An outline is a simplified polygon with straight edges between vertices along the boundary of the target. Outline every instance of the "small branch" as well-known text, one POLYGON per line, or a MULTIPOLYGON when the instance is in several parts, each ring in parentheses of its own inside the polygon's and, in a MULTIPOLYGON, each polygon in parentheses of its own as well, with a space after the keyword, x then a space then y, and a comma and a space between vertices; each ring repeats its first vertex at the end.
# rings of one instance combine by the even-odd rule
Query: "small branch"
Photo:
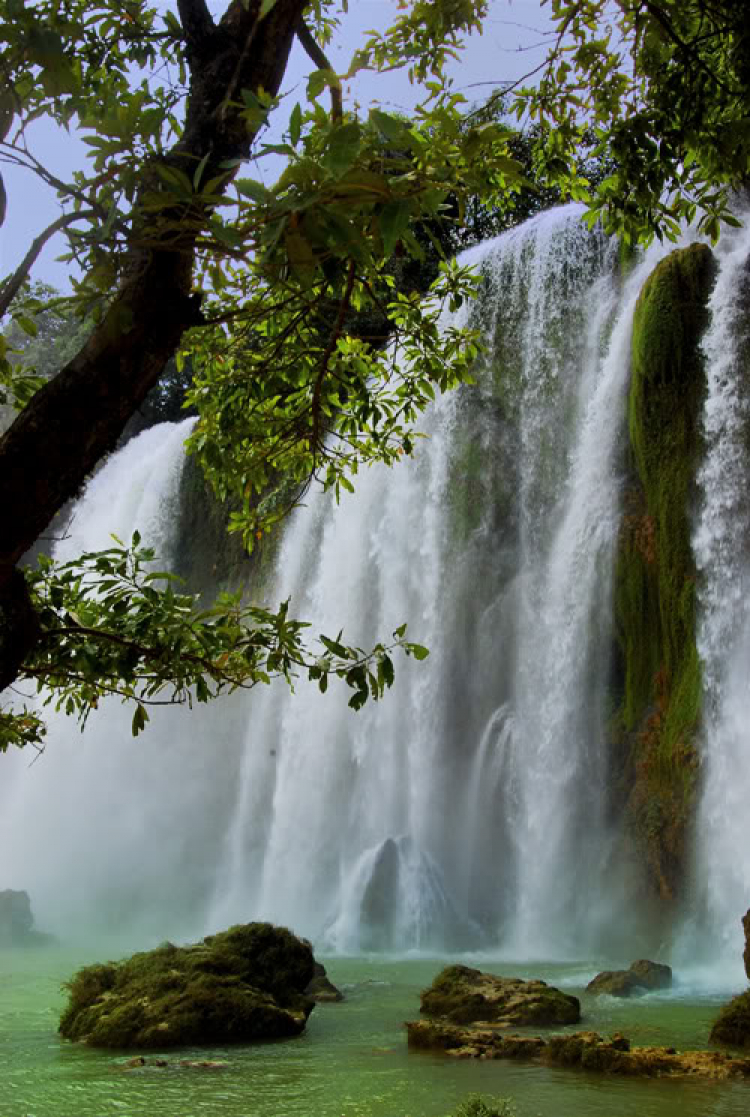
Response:
MULTIPOLYGON (((322 49, 316 41, 304 20, 300 19, 296 31, 300 44, 318 69, 330 71, 335 74, 333 67, 322 49)), ((332 120, 337 123, 341 121, 343 116, 343 100, 340 80, 336 77, 335 84, 330 85, 332 120)))
POLYGON ((34 239, 26 255, 17 269, 5 282, 0 288, 0 318, 4 316, 13 300, 23 285, 42 250, 51 237, 74 222, 80 220, 87 220, 96 214, 92 212, 80 211, 62 215, 34 239))
POLYGON ((320 397, 329 362, 342 331, 346 316, 349 309, 355 278, 355 264, 353 258, 349 263, 346 288, 340 304, 337 319, 322 357, 320 370, 315 382, 311 407, 313 422, 313 433, 312 440, 313 456, 317 455, 319 437, 320 397))

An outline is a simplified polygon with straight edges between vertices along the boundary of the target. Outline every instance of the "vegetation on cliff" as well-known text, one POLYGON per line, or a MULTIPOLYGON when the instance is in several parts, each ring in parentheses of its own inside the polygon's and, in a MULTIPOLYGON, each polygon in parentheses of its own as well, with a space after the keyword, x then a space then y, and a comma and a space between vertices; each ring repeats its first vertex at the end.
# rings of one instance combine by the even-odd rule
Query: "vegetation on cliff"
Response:
POLYGON ((694 742, 699 712, 701 679, 695 636, 695 570, 689 538, 695 472, 701 448, 699 420, 705 388, 699 342, 707 321, 707 302, 715 272, 714 258, 708 246, 697 244, 673 252, 656 267, 643 289, 636 308, 632 344, 632 375, 628 405, 629 435, 629 475, 615 580, 615 611, 620 663, 621 700, 616 722, 627 756, 628 804, 636 840, 646 860, 652 885, 663 899, 675 897, 684 861, 686 832, 694 796, 697 761, 694 742))

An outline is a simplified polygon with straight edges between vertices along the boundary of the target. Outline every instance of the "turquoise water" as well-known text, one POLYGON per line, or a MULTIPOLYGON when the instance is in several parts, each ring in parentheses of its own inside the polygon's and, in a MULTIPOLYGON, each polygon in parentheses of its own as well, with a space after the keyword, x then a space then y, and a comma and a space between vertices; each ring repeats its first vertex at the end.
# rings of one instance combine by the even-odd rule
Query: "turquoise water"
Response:
MULTIPOLYGON (((345 1003, 316 1006, 305 1035, 292 1041, 251 1047, 165 1051, 171 1066, 124 1069, 130 1053, 95 1051, 59 1040, 55 1028, 64 996, 59 986, 79 965, 108 956, 55 949, 47 951, 0 951, 0 1117, 311 1117, 444 1117, 472 1092, 513 1098, 519 1117, 745 1117, 750 1111, 750 1083, 719 1083, 677 1080, 633 1080, 501 1062, 458 1061, 444 1056, 407 1052, 403 1021, 418 1016, 418 994, 444 964, 443 960, 366 958, 325 960, 330 977, 347 994, 345 1003), (179 1067, 179 1059, 225 1059, 228 1066, 213 1070, 179 1067)), ((668 994, 653 994, 632 1002, 587 998, 581 988, 596 969, 591 965, 522 965, 484 960, 477 964, 492 972, 542 977, 582 997, 583 1026, 606 1032, 621 1028, 637 1043, 663 1043, 683 1047, 705 1047, 710 1023, 725 996, 700 993, 684 982, 668 994)))

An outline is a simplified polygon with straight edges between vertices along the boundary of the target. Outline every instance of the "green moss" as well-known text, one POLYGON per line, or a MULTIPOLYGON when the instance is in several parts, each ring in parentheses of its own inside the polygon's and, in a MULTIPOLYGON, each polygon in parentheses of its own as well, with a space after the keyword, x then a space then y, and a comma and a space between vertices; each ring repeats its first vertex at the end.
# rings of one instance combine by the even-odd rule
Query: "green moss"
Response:
POLYGON ((421 997, 421 1012, 426 1015, 449 1020, 455 1024, 466 1024, 476 1021, 507 1021, 519 1025, 536 1025, 543 1026, 574 1023, 580 1019, 580 1005, 577 999, 539 981, 525 981, 515 978, 502 978, 460 965, 445 967, 421 997))
POLYGON ((69 1002, 60 1020, 60 1033, 67 1038, 85 1041, 94 1046, 126 1048, 149 1048, 191 1044, 245 1042, 299 1034, 313 1005, 303 992, 314 974, 311 946, 282 928, 260 923, 237 926, 190 946, 180 947, 167 943, 152 951, 139 953, 122 962, 84 967, 68 982, 69 1002))
POLYGON ((707 302, 715 274, 714 256, 705 244, 675 251, 658 265, 643 288, 635 311, 632 346, 632 376, 628 404, 630 447, 630 484, 626 496, 615 582, 615 610, 621 669, 621 698, 616 719, 622 741, 629 750, 629 806, 638 842, 645 850, 653 882, 661 897, 673 897, 678 887, 695 788, 696 756, 694 742, 700 707, 701 675, 695 640, 695 570, 690 541, 690 518, 694 495, 694 479, 701 449, 699 421, 705 386, 699 342, 708 320, 707 302))
POLYGON ((750 1047, 750 989, 731 1000, 727 1005, 723 1007, 712 1029, 710 1037, 712 1042, 741 1047, 750 1047))

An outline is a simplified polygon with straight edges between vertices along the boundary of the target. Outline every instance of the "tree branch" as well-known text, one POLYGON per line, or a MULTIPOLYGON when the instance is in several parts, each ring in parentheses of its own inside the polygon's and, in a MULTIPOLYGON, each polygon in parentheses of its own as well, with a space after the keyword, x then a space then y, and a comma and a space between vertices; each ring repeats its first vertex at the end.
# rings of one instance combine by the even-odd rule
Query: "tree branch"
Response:
MULTIPOLYGON (((335 74, 331 64, 321 47, 316 41, 304 20, 300 19, 296 31, 300 44, 318 69, 330 71, 335 74)), ((340 122, 343 115, 343 101, 340 81, 336 77, 336 82, 330 86, 331 102, 331 114, 334 122, 340 122)))
POLYGON ((35 238, 21 263, 13 274, 0 287, 0 318, 6 314, 13 300, 18 293, 42 250, 51 237, 64 228, 76 221, 88 219, 96 215, 91 211, 81 211, 62 215, 35 238))
POLYGON ((216 29, 214 21, 204 0, 177 0, 177 6, 180 19, 185 35, 187 50, 188 61, 191 68, 196 60, 200 58, 205 52, 207 45, 216 29))

